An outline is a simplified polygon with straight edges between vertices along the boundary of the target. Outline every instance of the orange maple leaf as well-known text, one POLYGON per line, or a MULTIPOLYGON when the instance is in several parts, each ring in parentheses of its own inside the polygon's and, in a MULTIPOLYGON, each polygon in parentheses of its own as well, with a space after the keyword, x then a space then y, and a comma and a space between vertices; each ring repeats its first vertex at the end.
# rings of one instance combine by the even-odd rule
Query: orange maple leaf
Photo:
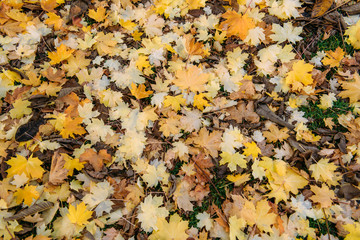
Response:
POLYGON ((240 37, 241 40, 243 40, 247 37, 248 33, 249 30, 254 28, 255 24, 252 18, 248 17, 247 13, 243 15, 236 12, 232 10, 229 10, 223 14, 222 17, 226 19, 225 21, 220 24, 220 28, 224 30, 226 30, 227 36, 230 36, 234 35, 240 37))
POLYGON ((173 83, 181 89, 184 90, 191 89, 189 90, 195 92, 197 91, 201 92, 205 90, 205 83, 207 83, 209 78, 209 74, 207 74, 203 73, 201 69, 195 66, 191 66, 187 69, 183 70, 178 70, 176 73, 176 79, 173 80, 173 83))
POLYGON ((130 90, 133 96, 134 96, 138 99, 146 98, 147 97, 151 94, 154 92, 152 91, 147 91, 145 90, 145 86, 144 84, 140 84, 137 88, 136 84, 132 83, 131 86, 130 90))
POLYGON ((104 149, 100 150, 97 154, 92 148, 88 148, 84 153, 80 155, 80 161, 86 161, 90 163, 93 167, 95 171, 99 172, 103 167, 104 163, 104 161, 109 162, 112 160, 111 155, 106 152, 108 151, 104 149))
POLYGON ((48 53, 48 57, 51 59, 50 64, 54 65, 61 62, 61 61, 65 60, 70 57, 75 50, 73 49, 67 50, 66 45, 62 44, 57 48, 57 51, 55 52, 50 52, 48 53))
POLYGON ((85 134, 86 132, 84 128, 80 125, 82 123, 83 119, 80 117, 75 118, 67 117, 64 123, 63 128, 60 132, 60 135, 64 138, 68 138, 69 136, 73 138, 74 138, 74 134, 79 134, 77 135, 85 134))

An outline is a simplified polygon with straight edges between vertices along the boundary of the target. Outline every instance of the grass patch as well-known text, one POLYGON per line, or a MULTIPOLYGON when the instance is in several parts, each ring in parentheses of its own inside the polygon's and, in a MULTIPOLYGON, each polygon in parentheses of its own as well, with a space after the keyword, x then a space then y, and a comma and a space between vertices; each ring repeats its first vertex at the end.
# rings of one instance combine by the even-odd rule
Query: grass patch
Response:
MULTIPOLYGON (((328 232, 325 220, 321 221, 312 219, 310 217, 309 221, 309 225, 312 229, 313 228, 317 229, 317 233, 320 235, 326 235, 327 237, 328 232)), ((338 236, 338 231, 335 224, 329 221, 328 223, 329 225, 329 233, 332 235, 336 237, 338 237, 339 240, 343 240, 344 238, 340 236, 338 236)))
POLYGON ((336 126, 335 130, 342 132, 346 132, 347 130, 343 126, 339 125, 338 119, 339 115, 344 114, 345 114, 350 111, 353 111, 353 108, 348 103, 343 100, 339 99, 340 100, 335 101, 332 107, 324 110, 319 108, 317 105, 321 103, 319 101, 313 102, 309 102, 308 106, 303 106, 299 107, 300 111, 304 112, 304 117, 306 118, 310 118, 310 122, 308 124, 308 128, 311 130, 315 130, 318 128, 326 128, 325 124, 324 119, 328 118, 332 118, 332 120, 336 126))
MULTIPOLYGON (((346 53, 351 55, 354 53, 354 49, 351 45, 347 43, 345 37, 344 39, 344 43, 342 36, 339 34, 341 33, 337 33, 324 40, 319 40, 317 44, 318 48, 318 51, 325 51, 334 50, 338 47, 340 47, 344 49, 346 53)), ((322 36, 320 39, 321 39, 324 37, 322 36)))

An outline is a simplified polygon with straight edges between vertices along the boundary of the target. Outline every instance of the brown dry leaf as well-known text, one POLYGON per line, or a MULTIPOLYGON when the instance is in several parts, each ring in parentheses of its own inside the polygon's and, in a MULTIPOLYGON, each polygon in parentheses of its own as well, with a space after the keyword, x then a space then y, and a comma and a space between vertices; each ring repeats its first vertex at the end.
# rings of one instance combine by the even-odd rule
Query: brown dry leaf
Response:
POLYGON ((90 163, 90 165, 92 165, 95 171, 98 172, 103 168, 104 162, 110 162, 112 159, 110 153, 109 155, 105 149, 100 150, 97 154, 96 151, 91 148, 88 148, 84 153, 80 155, 80 161, 86 161, 90 163))
POLYGON ((235 106, 228 109, 228 113, 230 113, 230 116, 227 116, 226 119, 232 119, 236 121, 238 123, 242 123, 244 119, 252 123, 256 123, 259 122, 260 119, 257 113, 254 112, 254 104, 251 100, 247 105, 245 102, 240 102, 235 108, 235 106))
POLYGON ((289 137, 288 130, 286 127, 279 129, 275 124, 271 124, 269 127, 269 131, 265 131, 264 130, 263 135, 267 140, 267 142, 271 142, 276 143, 274 142, 280 141, 281 142, 285 140, 289 137))
POLYGON ((65 162, 64 156, 59 153, 59 151, 55 151, 53 156, 52 159, 50 172, 49 179, 49 183, 50 183, 54 185, 60 185, 64 182, 67 177, 67 174, 69 170, 64 168, 65 162))
POLYGON ((255 87, 252 81, 250 80, 242 80, 241 82, 240 89, 236 92, 231 93, 230 95, 230 99, 234 100, 241 99, 253 99, 253 97, 256 93, 255 87))
POLYGON ((218 131, 214 131, 211 133, 208 132, 206 128, 202 128, 199 132, 197 136, 191 138, 191 140, 197 147, 201 147, 205 149, 205 153, 209 154, 213 157, 217 157, 218 156, 218 152, 220 149, 220 147, 222 132, 218 131))
POLYGON ((55 72, 54 68, 50 67, 48 67, 46 71, 42 72, 42 75, 48 79, 49 80, 53 82, 60 83, 60 84, 64 84, 67 80, 68 79, 64 78, 65 76, 65 71, 63 70, 57 69, 55 72))
POLYGON ((334 0, 317 0, 312 10, 311 18, 312 17, 313 18, 321 16, 327 12, 333 4, 334 0))
POLYGON ((1 26, 0 27, 0 32, 2 32, 9 36, 10 37, 16 37, 18 32, 19 33, 21 32, 25 29, 24 28, 21 24, 21 22, 7 22, 7 23, 1 26))

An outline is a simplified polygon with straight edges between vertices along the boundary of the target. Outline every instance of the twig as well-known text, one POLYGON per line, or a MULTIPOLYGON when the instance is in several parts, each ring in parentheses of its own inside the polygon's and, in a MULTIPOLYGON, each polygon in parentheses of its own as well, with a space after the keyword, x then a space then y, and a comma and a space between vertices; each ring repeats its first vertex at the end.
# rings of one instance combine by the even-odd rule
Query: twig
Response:
POLYGON ((11 237, 11 240, 16 240, 16 239, 10 231, 7 226, 7 224, 5 227, 11 237))
MULTIPOLYGON (((322 15, 315 18, 311 20, 307 23, 304 25, 302 26, 304 27, 309 24, 313 22, 319 18, 331 12, 332 12, 346 4, 350 2, 352 0, 348 0, 348 1, 330 10, 329 10, 322 15)), ((299 21, 304 20, 306 19, 304 19, 294 19, 298 21, 301 20, 299 21)))
POLYGON ((250 236, 251 237, 254 235, 255 231, 255 230, 257 226, 255 223, 254 225, 251 232, 248 236, 247 240, 250 240, 250 236))
POLYGON ((322 208, 323 213, 325 217, 325 221, 327 229, 328 239, 329 240, 331 240, 330 231, 329 233, 329 228, 328 219, 326 214, 324 208, 322 208))

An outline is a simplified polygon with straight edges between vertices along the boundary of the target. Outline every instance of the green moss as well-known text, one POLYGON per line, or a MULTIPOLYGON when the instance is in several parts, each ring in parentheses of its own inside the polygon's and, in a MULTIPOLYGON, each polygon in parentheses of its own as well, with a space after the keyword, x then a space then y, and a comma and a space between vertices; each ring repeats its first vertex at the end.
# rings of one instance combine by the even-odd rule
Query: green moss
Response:
MULTIPOLYGON (((345 37, 344 38, 344 43, 343 41, 343 37, 337 31, 337 33, 331 36, 325 40, 319 40, 317 44, 318 48, 318 51, 325 51, 334 50, 338 47, 339 47, 343 48, 346 53, 351 55, 354 53, 354 49, 351 45, 346 42, 345 37)), ((324 37, 322 36, 320 39, 321 39, 324 37)))
POLYGON ((310 103, 306 106, 302 106, 298 108, 304 112, 304 117, 309 118, 310 118, 310 123, 309 121, 308 126, 310 130, 314 130, 318 128, 326 128, 325 124, 324 119, 328 118, 332 118, 332 120, 336 126, 335 130, 342 132, 346 132, 346 129, 340 125, 339 126, 338 119, 339 115, 344 114, 348 112, 353 110, 354 109, 348 105, 350 104, 341 99, 338 100, 334 102, 333 107, 323 110, 318 107, 319 101, 313 102, 308 102, 310 103))

